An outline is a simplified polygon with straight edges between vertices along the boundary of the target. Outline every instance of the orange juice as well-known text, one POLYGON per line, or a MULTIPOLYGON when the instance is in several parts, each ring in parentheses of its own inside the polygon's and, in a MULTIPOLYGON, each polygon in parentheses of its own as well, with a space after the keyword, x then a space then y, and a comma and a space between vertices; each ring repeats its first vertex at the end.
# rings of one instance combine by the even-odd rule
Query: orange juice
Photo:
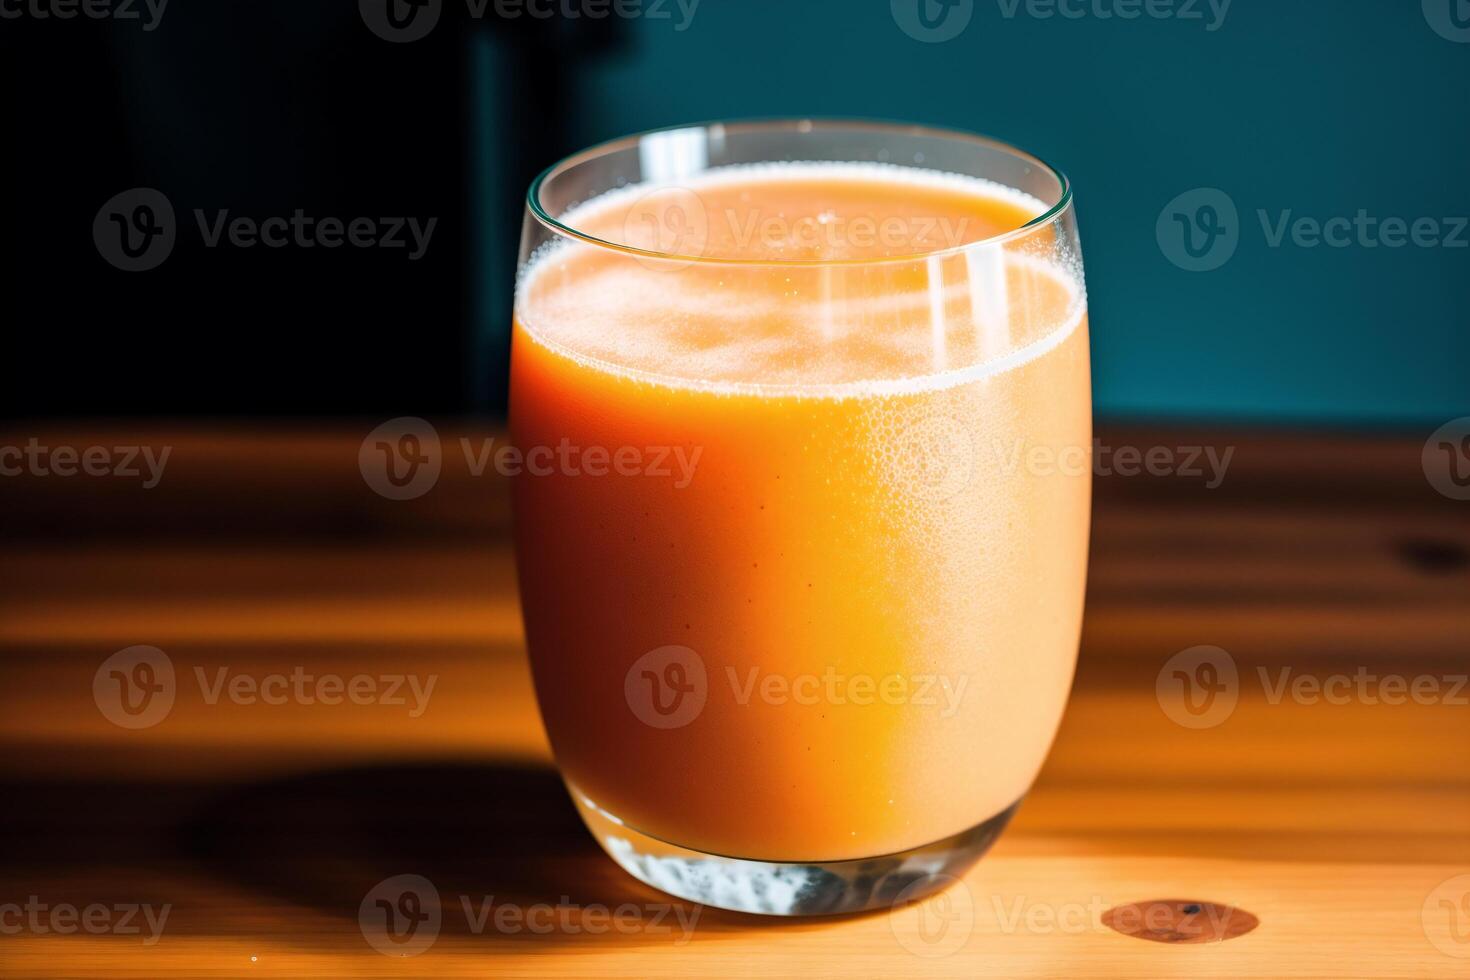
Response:
POLYGON ((1045 210, 1038 201, 980 180, 878 165, 790 164, 711 171, 672 190, 622 189, 579 206, 573 223, 593 238, 656 251, 681 238, 677 261, 576 241, 534 255, 520 281, 512 354, 511 435, 534 469, 515 482, 517 546, 526 630, 539 700, 559 765, 575 792, 641 833, 705 853, 776 862, 835 861, 896 853, 963 832, 1015 804, 1035 777, 1059 722, 1074 671, 1085 577, 1091 442, 1087 324, 1080 272, 1010 233, 1045 210))

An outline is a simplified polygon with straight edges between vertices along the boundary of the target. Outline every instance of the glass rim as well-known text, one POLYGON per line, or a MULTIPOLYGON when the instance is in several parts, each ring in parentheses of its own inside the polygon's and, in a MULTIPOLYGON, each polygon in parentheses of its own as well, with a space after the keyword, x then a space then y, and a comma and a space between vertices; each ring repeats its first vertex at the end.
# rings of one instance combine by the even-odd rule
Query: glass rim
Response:
MULTIPOLYGON (((886 120, 838 117, 767 117, 746 119, 702 121, 654 128, 603 141, 564 157, 538 174, 528 188, 526 199, 529 213, 552 233, 596 247, 643 259, 719 266, 818 268, 825 267, 858 267, 900 263, 907 264, 959 254, 976 247, 997 245, 1025 236, 1061 218, 1073 206, 1072 184, 1063 171, 1043 159, 1008 142, 968 131, 886 120), (541 191, 549 181, 579 165, 633 146, 646 137, 687 130, 710 130, 717 127, 726 132, 790 132, 800 136, 840 130, 927 137, 996 150, 1031 163, 1055 178, 1061 191, 1055 204, 1016 228, 944 248, 900 255, 841 259, 815 259, 725 258, 646 249, 597 237, 554 218, 541 203, 541 191)), ((914 167, 936 173, 948 172, 931 168, 914 167)))

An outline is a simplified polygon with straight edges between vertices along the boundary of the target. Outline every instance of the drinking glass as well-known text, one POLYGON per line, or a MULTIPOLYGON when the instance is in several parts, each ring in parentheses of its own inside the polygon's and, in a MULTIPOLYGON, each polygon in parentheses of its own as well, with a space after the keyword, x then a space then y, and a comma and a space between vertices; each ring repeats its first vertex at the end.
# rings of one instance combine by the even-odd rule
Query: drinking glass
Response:
POLYGON ((1086 296, 1070 186, 1063 174, 1030 154, 979 136, 897 124, 790 120, 686 126, 614 140, 553 165, 530 186, 517 285, 509 422, 520 465, 513 487, 517 563, 527 642, 541 711, 559 768, 585 823, 612 859, 640 880, 684 899, 742 911, 789 915, 848 912, 920 897, 961 875, 995 840, 1036 776, 1056 732, 1072 681, 1080 632, 1090 516, 1091 420, 1086 296))

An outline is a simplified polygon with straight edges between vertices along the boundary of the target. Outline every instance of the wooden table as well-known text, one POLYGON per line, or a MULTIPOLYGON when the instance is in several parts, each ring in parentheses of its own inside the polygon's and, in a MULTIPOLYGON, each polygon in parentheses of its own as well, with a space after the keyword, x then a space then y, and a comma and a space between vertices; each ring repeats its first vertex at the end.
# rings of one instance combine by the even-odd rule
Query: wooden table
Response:
POLYGON ((1219 488, 1191 476, 1104 476, 1098 484, 1089 604, 1076 690, 1041 780, 996 848, 945 898, 872 915, 783 922, 665 902, 607 861, 580 825, 548 761, 521 645, 502 480, 470 474, 453 440, 492 434, 445 431, 445 469, 435 489, 413 501, 386 501, 364 484, 356 454, 368 426, 11 430, 0 445, 172 447, 164 478, 151 490, 129 477, 28 475, 0 479, 1 820, 0 921, 0 974, 22 976, 773 976, 1470 977, 1470 964, 1469 689, 1451 690, 1470 668, 1470 506, 1437 495, 1420 471, 1421 436, 1364 439, 1265 433, 1111 430, 1106 445, 1235 448, 1219 488), (427 709, 414 718, 406 704, 251 704, 206 693, 223 676, 400 674, 437 678, 427 709), (177 699, 162 722, 133 731, 110 723, 92 694, 94 676, 111 653, 139 643, 162 649, 176 670, 177 699), (431 945, 416 957, 380 955, 365 939, 358 908, 379 882, 402 873, 425 876, 439 892, 443 918, 431 945), (1166 899, 1216 902, 1259 918, 1257 929, 1223 942, 1169 944, 1122 934, 1101 923, 1108 907, 1166 899), (1188 728, 1169 717, 1169 658, 1198 644, 1223 647, 1239 670, 1235 710, 1209 727, 1188 728), (118 932, 128 905, 170 908, 160 935, 118 932), (1290 683, 1345 675, 1332 700, 1276 692, 1284 668, 1290 683), (1431 679, 1439 694, 1390 705, 1388 675, 1431 679), (92 907, 93 928, 62 936, 47 930, 92 907), (476 917, 491 905, 532 915, 517 926, 476 917))

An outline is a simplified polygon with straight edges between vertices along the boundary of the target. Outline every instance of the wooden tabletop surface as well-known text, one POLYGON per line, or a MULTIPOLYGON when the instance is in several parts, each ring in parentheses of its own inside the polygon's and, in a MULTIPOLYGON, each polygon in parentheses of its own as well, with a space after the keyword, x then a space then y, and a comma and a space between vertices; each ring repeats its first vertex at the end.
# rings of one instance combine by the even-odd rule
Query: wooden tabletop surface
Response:
MULTIPOLYGON (((1077 682, 1059 737, 1038 783, 993 851, 940 898, 873 914, 801 921, 770 920, 670 902, 613 866, 582 828, 549 762, 521 645, 503 480, 471 472, 460 449, 496 434, 443 428, 444 470, 433 490, 410 502, 376 495, 359 472, 358 449, 369 425, 317 427, 13 427, 0 446, 106 448, 116 471, 128 446, 170 451, 162 476, 62 475, 35 462, 0 484, 0 974, 37 977, 561 976, 1470 977, 1470 505, 1437 494, 1420 466, 1423 437, 1116 429, 1100 433, 1103 446, 1170 449, 1166 475, 1112 473, 1098 479, 1087 615, 1077 682), (148 727, 124 728, 97 677, 109 656, 137 644, 158 648, 174 670, 174 703, 148 727), (1168 900, 1216 904, 1249 932, 1221 942, 1157 942, 1108 927, 1105 910, 1168 900), (420 875, 438 894, 439 918, 398 948, 358 915, 401 875, 420 875), (366 703, 249 696, 298 675, 376 684, 366 703), (1213 701, 1180 702, 1176 671, 1222 681, 1213 701), (1198 445, 1234 453, 1215 487, 1198 445)), ((1211 936, 1204 910, 1175 939, 1211 936)))

